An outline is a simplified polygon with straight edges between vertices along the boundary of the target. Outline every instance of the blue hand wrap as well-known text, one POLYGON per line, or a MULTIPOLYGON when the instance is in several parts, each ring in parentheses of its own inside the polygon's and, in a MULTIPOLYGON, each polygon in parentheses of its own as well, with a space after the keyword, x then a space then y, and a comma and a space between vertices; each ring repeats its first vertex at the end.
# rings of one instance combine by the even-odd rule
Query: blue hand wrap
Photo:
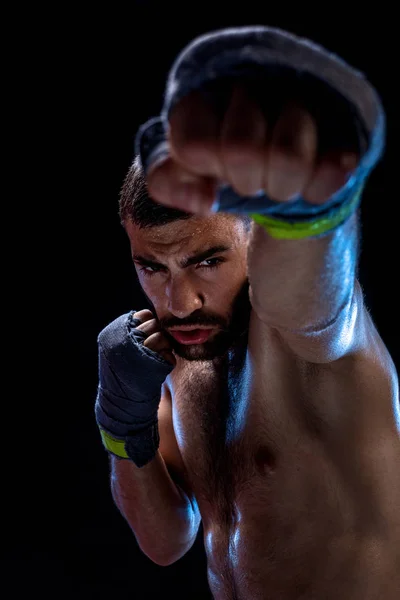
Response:
POLYGON ((354 117, 354 126, 358 129, 361 157, 357 168, 349 180, 323 205, 313 205, 300 196, 289 202, 278 202, 271 199, 262 191, 251 197, 241 197, 229 186, 220 187, 214 207, 218 211, 248 214, 274 237, 292 239, 320 235, 333 230, 345 221, 356 209, 360 202, 362 190, 369 175, 381 156, 385 146, 385 114, 378 94, 365 77, 338 57, 316 44, 278 29, 257 26, 255 27, 231 28, 201 36, 188 45, 177 58, 168 76, 164 104, 161 116, 150 120, 139 129, 135 143, 135 151, 140 157, 144 172, 159 158, 168 155, 168 144, 166 136, 168 117, 173 107, 191 91, 205 89, 209 83, 227 77, 241 77, 250 75, 254 69, 263 70, 267 86, 269 74, 287 70, 294 72, 299 77, 306 75, 311 76, 332 90, 347 104, 354 117))
POLYGON ((96 419, 105 446, 108 451, 122 458, 130 458, 139 467, 143 466, 153 458, 158 447, 159 440, 157 422, 157 414, 161 396, 161 385, 174 367, 158 354, 142 345, 147 335, 135 328, 140 324, 140 320, 133 317, 134 311, 119 317, 107 326, 98 336, 99 360, 99 382, 95 410, 96 419))

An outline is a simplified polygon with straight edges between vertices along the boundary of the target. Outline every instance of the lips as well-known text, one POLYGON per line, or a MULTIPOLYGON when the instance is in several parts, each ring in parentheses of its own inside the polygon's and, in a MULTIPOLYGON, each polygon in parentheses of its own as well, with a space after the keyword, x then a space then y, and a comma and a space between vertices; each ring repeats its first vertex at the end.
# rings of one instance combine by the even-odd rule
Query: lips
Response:
POLYGON ((170 335, 180 343, 185 344, 197 344, 204 343, 209 337, 213 330, 212 328, 208 329, 194 329, 189 331, 179 330, 170 330, 170 335))

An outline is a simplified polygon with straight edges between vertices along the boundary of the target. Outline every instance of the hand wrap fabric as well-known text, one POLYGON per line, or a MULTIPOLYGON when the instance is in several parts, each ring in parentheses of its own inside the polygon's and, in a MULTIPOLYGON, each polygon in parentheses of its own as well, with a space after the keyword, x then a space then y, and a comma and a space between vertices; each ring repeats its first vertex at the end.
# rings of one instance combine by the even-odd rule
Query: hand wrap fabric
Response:
POLYGON ((155 455, 159 444, 157 413, 160 401, 162 384, 174 367, 158 354, 142 345, 147 336, 136 328, 142 321, 133 317, 134 311, 119 317, 102 330, 98 337, 99 361, 99 379, 98 392, 95 407, 95 414, 105 448, 110 452, 122 458, 129 458, 139 467, 145 466, 155 455))

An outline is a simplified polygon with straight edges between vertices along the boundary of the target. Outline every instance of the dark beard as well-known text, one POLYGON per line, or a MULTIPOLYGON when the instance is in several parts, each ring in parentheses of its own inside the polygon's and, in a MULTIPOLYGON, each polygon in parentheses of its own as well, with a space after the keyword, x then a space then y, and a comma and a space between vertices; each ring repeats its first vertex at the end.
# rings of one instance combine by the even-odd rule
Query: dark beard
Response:
MULTIPOLYGON (((230 322, 222 323, 213 323, 221 329, 211 339, 202 344, 188 345, 181 344, 176 340, 163 328, 163 332, 176 355, 188 361, 208 361, 225 355, 234 345, 245 343, 247 338, 251 308, 249 297, 249 283, 247 279, 246 280, 233 302, 230 322)), ((206 323, 202 322, 200 318, 196 321, 196 316, 194 312, 191 317, 194 324, 208 325, 212 326, 213 324, 209 319, 206 323)))

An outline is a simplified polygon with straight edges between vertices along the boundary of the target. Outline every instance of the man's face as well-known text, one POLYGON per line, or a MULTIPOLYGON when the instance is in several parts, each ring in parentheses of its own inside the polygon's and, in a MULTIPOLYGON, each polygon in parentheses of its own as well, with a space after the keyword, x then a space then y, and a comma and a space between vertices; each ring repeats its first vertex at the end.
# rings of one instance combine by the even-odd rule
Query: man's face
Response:
POLYGON ((224 355, 243 331, 247 329, 251 309, 248 292, 247 265, 247 243, 249 235, 241 221, 231 216, 218 214, 205 217, 194 216, 187 220, 175 221, 165 225, 143 229, 131 222, 124 224, 130 240, 133 259, 141 286, 152 307, 161 329, 178 357, 188 360, 209 360, 224 355), (201 328, 201 332, 188 332, 188 328, 193 329, 201 328), (180 326, 187 330, 179 333, 180 326))

